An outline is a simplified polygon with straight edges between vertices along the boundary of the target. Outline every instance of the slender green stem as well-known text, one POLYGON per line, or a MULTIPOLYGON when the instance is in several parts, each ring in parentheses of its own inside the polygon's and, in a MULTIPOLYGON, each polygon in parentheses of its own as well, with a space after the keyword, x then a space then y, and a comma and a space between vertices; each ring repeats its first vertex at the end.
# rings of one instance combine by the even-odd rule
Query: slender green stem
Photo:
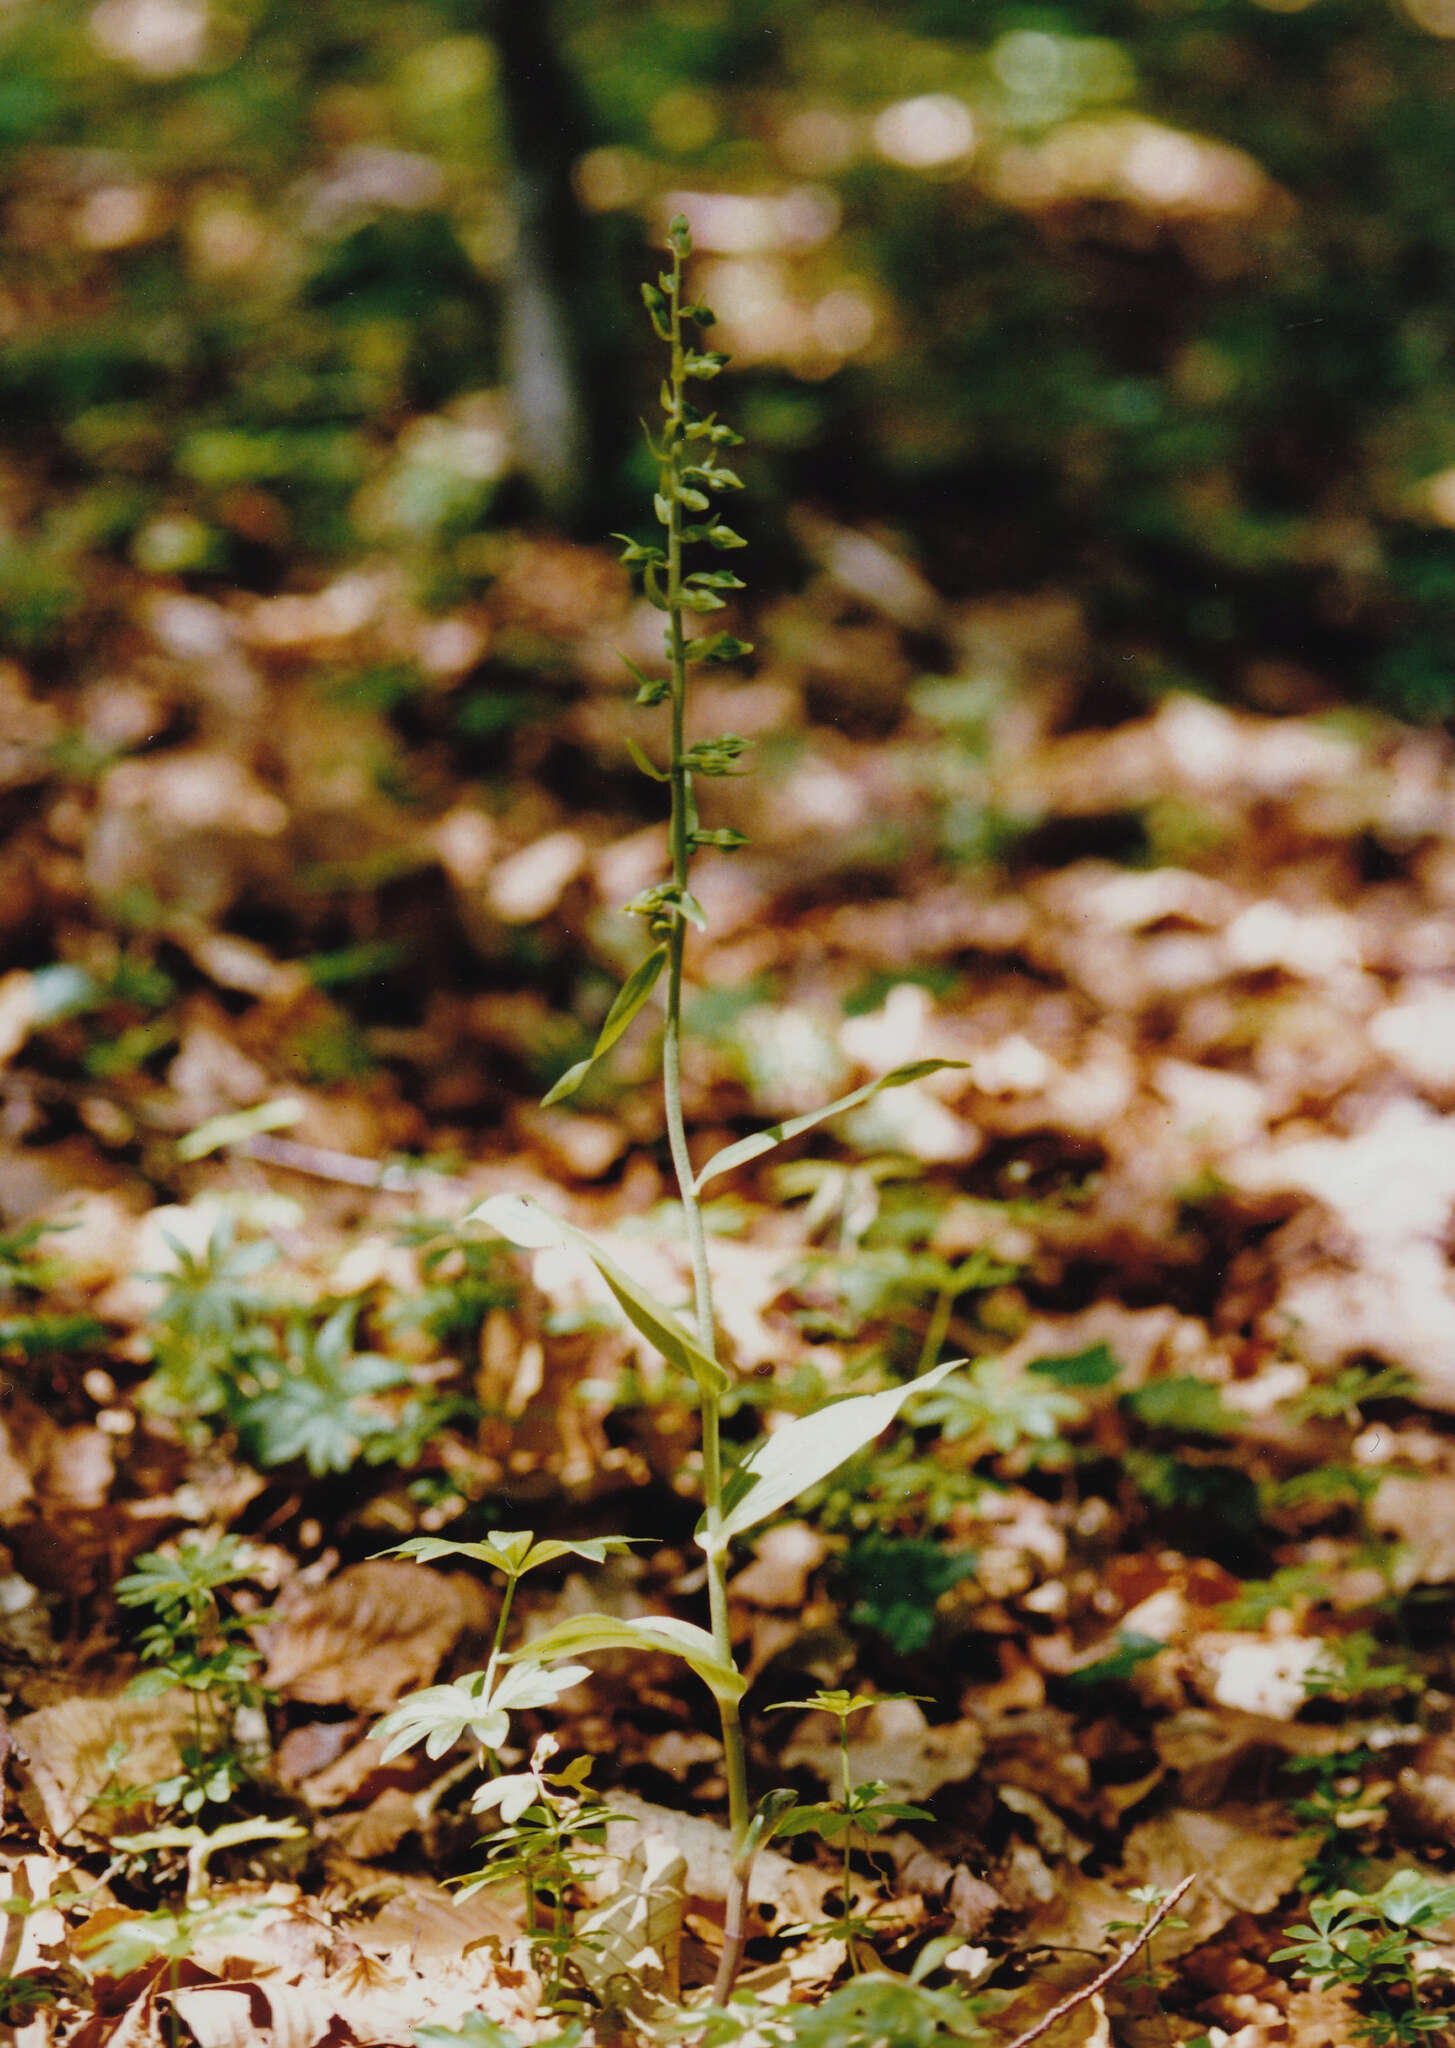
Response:
POLYGON ((552 2003, 560 1997, 563 1981, 566 1920, 565 1889, 569 1874, 564 1850, 561 1817, 554 1807, 549 1805, 553 1845, 551 1861, 554 1882, 552 1923, 554 1942, 550 1996, 552 2003))
MULTIPOLYGON (((842 1903, 841 1909, 846 1920, 852 1915, 852 1847, 853 1829, 852 1818, 848 1818, 845 1828, 841 1885, 842 1903)), ((848 1735, 848 1712, 840 1716, 840 1735, 843 1799, 846 1816, 852 1816, 853 1784, 848 1735)), ((859 1974, 859 1963, 854 1941, 851 1934, 846 1943, 851 1975, 859 1974)))
POLYGON ((956 1294, 953 1286, 938 1291, 926 1330, 916 1371, 917 1376, 927 1371, 939 1362, 939 1355, 947 1334, 956 1294))
MULTIPOLYGON (((716 1328, 705 1233, 693 1177, 682 1107, 681 1082, 682 998, 686 929, 685 906, 694 816, 691 773, 686 762, 685 720, 687 665, 683 591, 682 477, 687 376, 682 324, 682 251, 674 235, 668 311, 671 347, 662 495, 667 507, 666 600, 671 722, 669 842, 676 899, 668 941, 666 1020, 663 1044, 663 1085, 669 1148, 678 1185, 693 1276, 697 1328, 702 1349, 716 1358, 716 1328)), ((726 1663, 733 1661, 724 1554, 720 1540, 723 1481, 719 1398, 706 1390, 702 1397, 702 1438, 707 1570, 711 1628, 717 1650, 726 1663)), ((719 1701, 734 1847, 743 1846, 749 1822, 745 1746, 736 1702, 719 1701)))
POLYGON ((493 1688, 494 1675, 502 1649, 507 1625, 518 1580, 513 1576, 507 1576, 502 1602, 486 1667, 486 1694, 493 1688))

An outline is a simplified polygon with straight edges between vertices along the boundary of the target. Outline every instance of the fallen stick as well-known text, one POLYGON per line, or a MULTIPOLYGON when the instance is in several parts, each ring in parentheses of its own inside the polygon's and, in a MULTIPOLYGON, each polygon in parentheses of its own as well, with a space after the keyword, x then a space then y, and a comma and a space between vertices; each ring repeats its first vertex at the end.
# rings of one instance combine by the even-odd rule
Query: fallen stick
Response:
POLYGON ((1156 1929, 1195 1883, 1195 1874, 1190 1874, 1178 1883, 1157 1908, 1145 1925, 1111 1962, 1089 1983, 1060 2002, 1032 2026, 1014 2038, 1006 2048, 1025 2048, 1043 2036, 1078 2007, 1096 1996, 1121 1973, 1145 1946, 1156 1929))

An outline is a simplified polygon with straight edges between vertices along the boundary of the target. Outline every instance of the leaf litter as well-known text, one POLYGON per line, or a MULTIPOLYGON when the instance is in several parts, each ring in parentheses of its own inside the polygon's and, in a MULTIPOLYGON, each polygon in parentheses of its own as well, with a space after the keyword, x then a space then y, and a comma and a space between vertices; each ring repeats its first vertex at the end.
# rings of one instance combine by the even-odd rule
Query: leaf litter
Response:
MULTIPOLYGON (((1016 671, 967 747, 938 718, 933 676, 853 731, 883 673, 912 674, 920 583, 885 576, 871 537, 835 533, 832 567, 881 623, 809 663, 787 599, 720 723, 794 741, 723 803, 749 848, 704 859, 688 1113, 703 1149, 736 1162, 710 1189, 726 1278, 723 1322, 746 1408, 791 1424, 931 1328, 973 1367, 933 1426, 782 1509, 742 1555, 732 1594, 757 1702, 847 1681, 926 1697, 878 1707, 850 1762, 934 1818, 866 1845, 854 1873, 894 1968, 932 1931, 959 1932, 1015 1992, 986 2021, 1009 2039, 1112 1953, 1134 1891, 1200 1880, 1154 1942, 1165 2038, 1309 2044, 1354 2038, 1348 1989, 1307 1985, 1268 1961, 1314 1885, 1451 1853, 1449 1599, 1455 1519, 1450 1032, 1455 766, 1447 741, 1367 719, 1357 733, 1175 697, 1112 728, 1068 729, 1066 604, 936 608, 953 660, 995 639, 1016 671), (750 1120, 799 1115, 918 1061, 958 1062, 762 1159, 740 1142, 750 1120), (896 1637, 916 1541, 967 1555, 971 1570, 927 1594, 924 1646, 896 1637), (1001 834, 997 859, 965 863, 967 805, 1001 834), (839 694, 850 731, 811 719, 839 694)), ((536 1107, 550 1081, 591 1049, 603 981, 634 964, 614 906, 656 874, 661 835, 559 761, 614 759, 624 725, 605 642, 621 627, 620 585, 598 555, 520 538, 496 587, 451 620, 476 650, 525 621, 576 648, 574 684, 520 729, 488 810, 447 748, 418 759, 387 719, 319 709, 341 649, 364 664, 416 629, 387 571, 234 607, 138 588, 149 734, 200 702, 202 732, 61 788, 38 756, 16 786, 55 954, 0 981, 5 1289, 0 1318, 0 1645, 7 1723, 5 1981, 39 1987, 15 2012, 22 2048, 126 2048, 181 2024, 198 2043, 390 2041, 479 2012, 527 2040, 553 2031, 510 1891, 458 1900, 433 1879, 467 1852, 452 1758, 383 1760, 372 1717, 481 1660, 496 1608, 480 1579, 377 1554, 473 1514, 580 1535, 633 1518, 659 1545, 521 1596, 532 1633, 606 1606, 622 1624, 694 1611, 692 1443, 678 1374, 611 1313, 611 1277, 563 1250, 515 1263, 458 1219, 522 1188, 605 1242, 627 1282, 679 1303, 688 1285, 630 1033, 587 1078, 583 1114, 536 1107), (188 1698, 134 1699, 135 1625, 110 1592, 139 1551, 234 1529, 255 1545, 259 1574, 236 1594, 269 1699, 247 1725, 266 1813, 304 1816, 307 1857, 264 1839, 219 1850, 191 1891, 183 1845, 131 1852, 197 1727, 188 1698), (256 1405, 286 1359, 348 1399, 347 1464, 313 1436, 250 1436, 246 1402, 207 1372, 209 1332, 226 1320, 256 1405), (278 1270, 214 1285, 172 1324, 182 1255, 270 1237, 278 1270), (287 1100, 291 1121, 188 1160, 175 1141, 209 1120, 287 1100), (288 1336, 348 1303, 335 1367, 288 1336), (98 902, 149 896, 151 924, 110 922, 98 902), (551 973, 521 985, 522 931, 551 973)), ((716 1750, 671 1657, 607 1655, 552 1719, 564 1749, 591 1754, 613 1813, 595 1894, 598 1996, 650 1951, 657 1990, 710 1979, 728 1873, 716 1750)), ((811 2002, 845 1965, 844 1945, 778 1931, 821 1920, 836 1877, 803 1843, 759 1857, 748 1982, 811 2002)), ((758 1767, 822 1793, 839 1759, 819 1727, 763 1716, 758 1767)), ((1117 1979, 1083 2007, 1076 2039, 1159 2039, 1147 1992, 1117 1979)), ((96 714, 64 686, 30 707, 53 724, 96 714)))

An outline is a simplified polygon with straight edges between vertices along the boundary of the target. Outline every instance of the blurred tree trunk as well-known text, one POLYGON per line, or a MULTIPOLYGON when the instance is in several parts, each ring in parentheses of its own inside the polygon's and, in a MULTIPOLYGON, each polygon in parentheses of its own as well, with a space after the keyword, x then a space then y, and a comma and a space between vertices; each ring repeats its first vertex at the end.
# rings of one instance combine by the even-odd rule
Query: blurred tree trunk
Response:
POLYGON ((504 280, 502 366, 515 415, 520 459, 543 511, 567 528, 591 523, 608 492, 622 408, 622 348, 608 234, 582 211, 573 189, 572 166, 595 139, 583 99, 561 53, 550 0, 489 0, 489 26, 501 58, 499 80, 511 160, 509 194, 514 220, 514 246, 504 280))

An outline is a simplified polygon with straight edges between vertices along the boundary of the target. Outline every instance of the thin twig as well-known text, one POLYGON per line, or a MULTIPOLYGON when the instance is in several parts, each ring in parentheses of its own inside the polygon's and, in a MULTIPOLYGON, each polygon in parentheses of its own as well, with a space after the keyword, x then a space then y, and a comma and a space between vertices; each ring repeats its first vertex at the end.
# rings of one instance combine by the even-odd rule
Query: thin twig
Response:
POLYGON ((399 1162, 385 1162, 260 1133, 250 1138, 242 1149, 252 1159, 313 1177, 385 1192, 408 1192, 431 1185, 437 1188, 463 1189, 466 1184, 428 1168, 399 1162))
POLYGON ((1145 1924, 1110 1963, 1089 1983, 1060 2002, 1031 2027, 1014 2038, 1007 2048, 1025 2048, 1046 2034, 1061 2020, 1096 1996, 1122 1972, 1145 1946, 1156 1929, 1195 1883, 1195 1874, 1189 1874, 1163 1900, 1145 1924))

